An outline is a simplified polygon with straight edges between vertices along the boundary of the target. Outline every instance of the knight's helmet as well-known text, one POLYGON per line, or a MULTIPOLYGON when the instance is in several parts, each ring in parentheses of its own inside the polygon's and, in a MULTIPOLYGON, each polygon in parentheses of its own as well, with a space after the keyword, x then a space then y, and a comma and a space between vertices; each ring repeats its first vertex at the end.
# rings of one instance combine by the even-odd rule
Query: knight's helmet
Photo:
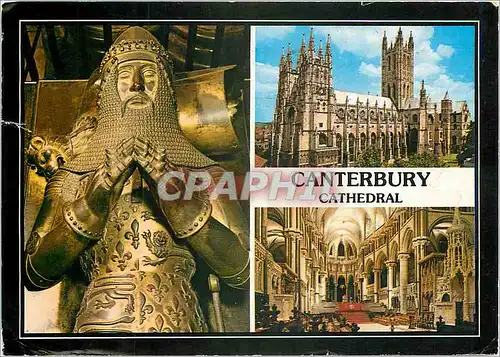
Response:
POLYGON ((211 166, 217 164, 197 150, 183 134, 179 125, 175 93, 173 88, 173 64, 166 50, 151 33, 140 27, 131 27, 122 33, 115 41, 105 55, 100 66, 100 76, 101 82, 97 102, 98 106, 96 131, 84 142, 84 149, 71 160, 62 168, 72 172, 83 173, 92 171, 104 163, 106 150, 114 151, 119 143, 132 136, 139 137, 146 141, 159 150, 166 150, 166 156, 171 163, 179 167, 200 168, 211 166), (118 73, 117 68, 120 63, 129 60, 143 60, 155 62, 158 68, 158 87, 152 110, 133 110, 127 117, 122 117, 121 102, 118 92, 117 85, 118 73))

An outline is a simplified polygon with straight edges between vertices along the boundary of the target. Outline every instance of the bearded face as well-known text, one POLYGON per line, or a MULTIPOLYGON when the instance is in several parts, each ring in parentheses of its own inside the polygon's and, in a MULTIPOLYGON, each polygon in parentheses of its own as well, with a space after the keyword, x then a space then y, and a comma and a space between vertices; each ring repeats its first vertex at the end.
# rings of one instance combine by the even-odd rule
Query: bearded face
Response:
POLYGON ((150 144, 158 150, 167 150, 167 157, 174 165, 188 167, 209 167, 215 163, 201 153, 186 139, 179 126, 175 96, 170 76, 158 61, 147 58, 145 54, 138 54, 141 58, 130 58, 119 60, 109 67, 109 71, 102 81, 98 107, 97 124, 95 131, 85 144, 85 149, 65 166, 69 170, 76 172, 88 172, 94 170, 104 162, 106 150, 114 151, 119 143, 131 137, 137 137, 150 144))
POLYGON ((128 108, 133 109, 142 109, 152 105, 154 102, 158 86, 158 66, 154 61, 144 60, 128 60, 119 63, 117 70, 118 74, 117 83, 117 89, 122 104, 121 109, 123 115, 128 108))

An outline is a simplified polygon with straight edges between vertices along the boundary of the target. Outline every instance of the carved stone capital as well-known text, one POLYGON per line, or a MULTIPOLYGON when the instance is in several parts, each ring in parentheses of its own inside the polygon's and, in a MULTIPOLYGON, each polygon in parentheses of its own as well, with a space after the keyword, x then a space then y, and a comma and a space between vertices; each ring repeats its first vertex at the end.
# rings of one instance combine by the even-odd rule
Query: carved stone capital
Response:
POLYGON ((410 255, 409 253, 399 253, 398 255, 398 259, 401 260, 405 260, 407 261, 409 259, 410 255))

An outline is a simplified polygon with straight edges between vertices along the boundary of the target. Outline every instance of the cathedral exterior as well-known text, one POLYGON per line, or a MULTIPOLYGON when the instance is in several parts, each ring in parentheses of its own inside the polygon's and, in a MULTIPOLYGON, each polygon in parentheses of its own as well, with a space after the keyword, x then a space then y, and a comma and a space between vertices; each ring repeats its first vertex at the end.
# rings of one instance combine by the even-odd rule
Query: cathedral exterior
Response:
POLYGON ((414 97, 414 45, 412 33, 406 43, 400 28, 394 43, 388 43, 384 32, 381 49, 381 90, 382 96, 361 94, 334 89, 332 73, 332 54, 329 36, 324 53, 321 42, 316 52, 314 35, 312 29, 307 47, 303 37, 296 64, 293 64, 291 47, 280 58, 278 87, 269 155, 271 167, 320 167, 353 166, 359 154, 371 146, 379 148, 382 161, 408 158, 411 154, 433 153, 438 156, 457 153, 466 137, 470 116, 466 101, 453 101, 447 93, 439 102, 433 102, 426 92, 423 80, 418 95, 414 97))

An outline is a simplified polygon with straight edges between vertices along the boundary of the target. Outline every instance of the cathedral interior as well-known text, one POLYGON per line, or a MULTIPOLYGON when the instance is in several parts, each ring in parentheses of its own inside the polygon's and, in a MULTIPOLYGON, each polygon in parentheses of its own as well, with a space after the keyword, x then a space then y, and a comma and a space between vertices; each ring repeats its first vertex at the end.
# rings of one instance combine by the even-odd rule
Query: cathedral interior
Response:
POLYGON ((431 154, 437 157, 458 153, 465 140, 471 117, 466 101, 450 97, 446 91, 441 98, 432 98, 427 94, 423 80, 419 92, 414 95, 414 44, 411 32, 406 42, 400 27, 397 37, 389 43, 385 33, 381 42, 381 92, 377 94, 356 93, 341 90, 334 85, 335 71, 329 36, 324 50, 321 42, 317 48, 312 28, 307 45, 304 35, 295 63, 290 46, 287 52, 283 51, 279 65, 278 88, 269 149, 269 167, 320 167, 355 166, 360 155, 372 147, 376 149, 382 162, 393 163, 398 160, 405 160, 413 154, 431 154))
POLYGON ((333 326, 328 331, 351 331, 353 322, 364 331, 388 331, 391 325, 399 331, 423 330, 438 331, 473 328, 476 321, 476 292, 474 216, 474 208, 256 208, 255 269, 256 331, 311 331, 311 324, 326 321, 325 326, 333 326))

